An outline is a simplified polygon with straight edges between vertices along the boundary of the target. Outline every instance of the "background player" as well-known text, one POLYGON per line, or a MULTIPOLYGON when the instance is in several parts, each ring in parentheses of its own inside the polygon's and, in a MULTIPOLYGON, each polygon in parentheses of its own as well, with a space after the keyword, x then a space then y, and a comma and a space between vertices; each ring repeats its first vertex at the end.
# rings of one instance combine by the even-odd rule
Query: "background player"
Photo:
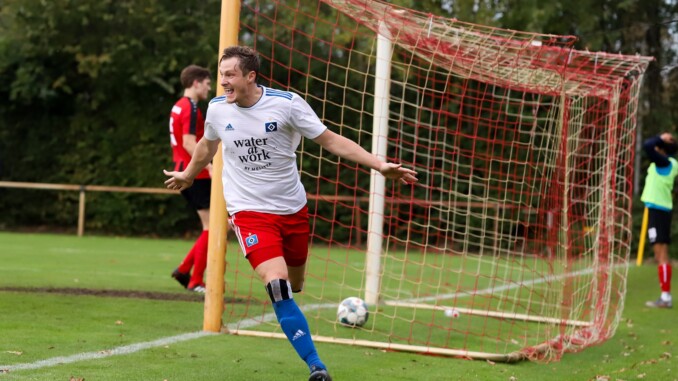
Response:
MULTIPOLYGON (((204 135, 204 119, 201 111, 198 107, 198 100, 206 100, 211 89, 211 76, 208 69, 195 65, 190 65, 183 69, 180 76, 181 83, 184 89, 183 97, 176 102, 171 111, 170 118, 170 140, 173 153, 174 171, 183 171, 189 164, 197 144, 204 135)), ((181 191, 183 196, 196 211, 202 224, 202 232, 179 266, 171 274, 182 286, 192 291, 200 293, 205 293, 204 275, 207 257, 211 179, 210 174, 212 165, 208 163, 200 167, 192 187, 181 191)))
POLYGON ((644 149, 652 162, 649 166, 641 199, 648 209, 648 228, 647 232, 649 241, 652 246, 655 258, 658 264, 658 274, 661 291, 660 297, 655 301, 647 301, 646 306, 656 308, 672 308, 672 300, 670 290, 672 271, 669 252, 669 245, 671 241, 672 203, 672 193, 675 178, 678 174, 678 161, 672 157, 678 150, 675 138, 669 133, 663 133, 648 139, 644 143, 644 149))

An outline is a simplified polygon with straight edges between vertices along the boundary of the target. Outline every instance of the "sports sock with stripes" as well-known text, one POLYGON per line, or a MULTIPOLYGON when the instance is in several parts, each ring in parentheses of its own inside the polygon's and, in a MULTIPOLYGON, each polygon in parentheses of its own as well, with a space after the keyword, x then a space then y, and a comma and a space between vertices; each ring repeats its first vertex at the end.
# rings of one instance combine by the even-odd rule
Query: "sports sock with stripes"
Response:
POLYGON ((670 293, 671 289, 671 285, 672 269, 671 264, 660 264, 658 267, 658 274, 661 290, 663 292, 670 293))
POLYGON ((326 369, 324 364, 320 360, 312 340, 308 324, 306 319, 303 313, 296 304, 293 298, 290 283, 282 279, 277 279, 272 281, 266 285, 266 289, 271 299, 275 313, 283 331, 298 354, 307 364, 310 368, 314 366, 326 369))

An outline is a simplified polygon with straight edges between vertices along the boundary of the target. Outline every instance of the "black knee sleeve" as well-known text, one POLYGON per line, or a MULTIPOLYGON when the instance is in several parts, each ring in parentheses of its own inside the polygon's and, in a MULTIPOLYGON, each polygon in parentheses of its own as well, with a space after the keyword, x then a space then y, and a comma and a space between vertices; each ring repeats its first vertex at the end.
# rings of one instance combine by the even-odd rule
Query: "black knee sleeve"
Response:
POLYGON ((292 293, 291 287, 290 283, 286 280, 282 279, 277 279, 268 283, 265 287, 270 298, 273 303, 293 298, 292 293))

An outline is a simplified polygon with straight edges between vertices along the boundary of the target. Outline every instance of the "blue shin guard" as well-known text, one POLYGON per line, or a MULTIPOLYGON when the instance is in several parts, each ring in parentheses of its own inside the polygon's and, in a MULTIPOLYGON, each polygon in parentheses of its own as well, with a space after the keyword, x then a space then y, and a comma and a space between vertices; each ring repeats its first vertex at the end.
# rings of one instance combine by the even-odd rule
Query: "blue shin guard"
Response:
POLYGON ((311 337, 309 327, 306 319, 302 312, 296 304, 293 298, 289 282, 280 279, 272 281, 265 286, 273 303, 273 307, 278 320, 284 333, 298 354, 307 364, 310 368, 314 366, 319 368, 326 369, 325 365, 321 362, 318 355, 311 337))

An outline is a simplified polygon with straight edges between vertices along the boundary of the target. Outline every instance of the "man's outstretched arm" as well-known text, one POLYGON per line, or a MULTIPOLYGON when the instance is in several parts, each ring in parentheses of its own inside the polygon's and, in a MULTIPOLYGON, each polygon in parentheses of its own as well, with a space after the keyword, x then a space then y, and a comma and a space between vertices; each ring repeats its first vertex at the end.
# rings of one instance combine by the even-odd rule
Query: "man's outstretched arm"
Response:
POLYGON ((385 177, 390 179, 399 180, 403 183, 408 184, 416 183, 418 181, 416 172, 410 169, 402 167, 402 164, 398 164, 380 161, 375 155, 368 152, 355 142, 329 130, 325 130, 322 134, 313 140, 332 153, 338 156, 368 167, 378 171, 385 177))
POLYGON ((203 137, 196 145, 190 163, 184 171, 171 171, 163 170, 164 174, 170 178, 164 182, 168 189, 180 191, 189 188, 192 184, 194 179, 197 175, 212 159, 218 150, 219 140, 209 140, 203 137))

